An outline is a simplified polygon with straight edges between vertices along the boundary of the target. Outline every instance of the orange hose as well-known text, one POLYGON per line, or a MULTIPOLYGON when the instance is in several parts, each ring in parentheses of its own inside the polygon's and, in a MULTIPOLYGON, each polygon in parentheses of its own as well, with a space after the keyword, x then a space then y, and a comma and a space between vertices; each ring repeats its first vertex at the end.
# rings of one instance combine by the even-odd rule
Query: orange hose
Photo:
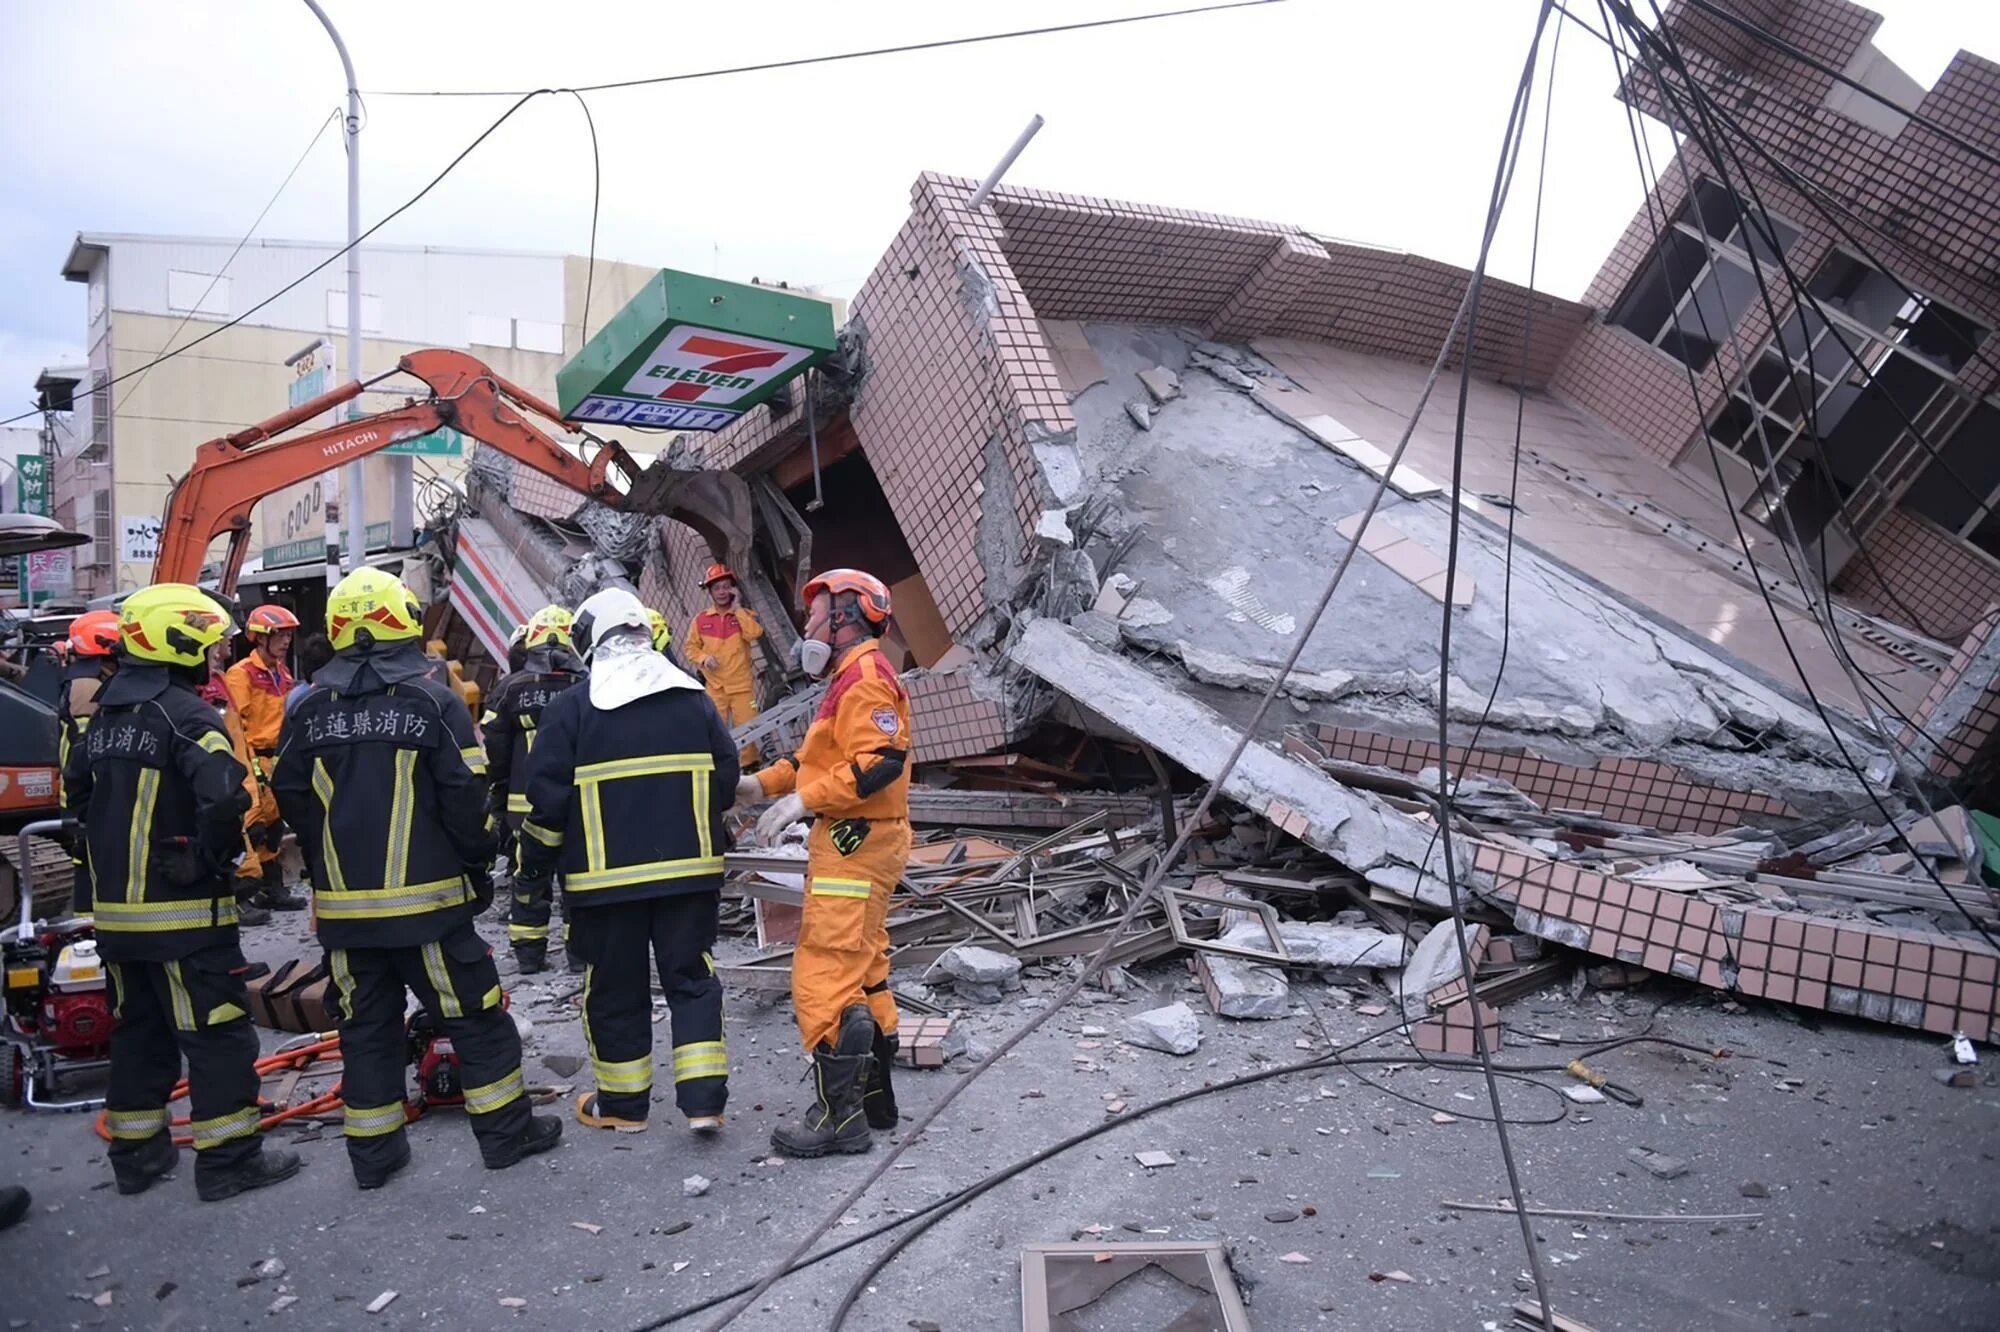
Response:
MULTIPOLYGON (((330 1035, 312 1043, 259 1058, 254 1066, 260 1077, 292 1069, 303 1070, 323 1057, 339 1055, 340 1043, 337 1035, 330 1035)), ((324 1114, 344 1108, 337 1083, 333 1089, 300 1104, 282 1109, 260 1119, 259 1132, 267 1131, 290 1120, 324 1114)), ((189 1082, 183 1078, 173 1087, 168 1104, 186 1099, 189 1094, 189 1082)), ((111 1141, 107 1112, 99 1112, 94 1128, 101 1139, 111 1141)), ((176 1128, 189 1126, 192 1116, 170 1117, 170 1125, 176 1128)), ((416 1105, 405 1103, 406 1115, 412 1122, 423 1113, 416 1105)), ((192 1134, 175 1133, 176 1145, 192 1145, 192 1134)))

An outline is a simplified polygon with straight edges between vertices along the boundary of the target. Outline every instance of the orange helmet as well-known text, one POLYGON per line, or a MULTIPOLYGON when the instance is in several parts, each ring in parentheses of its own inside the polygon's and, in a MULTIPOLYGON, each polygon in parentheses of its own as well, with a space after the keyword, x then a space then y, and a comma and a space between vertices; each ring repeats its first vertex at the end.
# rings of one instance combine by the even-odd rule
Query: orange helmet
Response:
POLYGON ((70 624, 65 645, 71 656, 108 657, 114 653, 120 641, 119 620, 118 612, 109 608, 87 612, 75 618, 70 624))
POLYGON ((705 572, 701 584, 705 589, 718 581, 726 579, 734 581, 736 577, 733 572, 725 563, 714 563, 709 566, 705 572))
POLYGON ((250 612, 247 618, 245 632, 254 636, 261 636, 276 630, 296 630, 300 623, 294 613, 285 607, 273 604, 265 604, 257 607, 250 612))
POLYGON ((820 592, 832 594, 853 593, 857 609, 869 623, 879 626, 887 622, 892 612, 889 588, 878 578, 865 572, 849 568, 838 568, 819 574, 807 583, 802 592, 802 600, 809 605, 820 592))

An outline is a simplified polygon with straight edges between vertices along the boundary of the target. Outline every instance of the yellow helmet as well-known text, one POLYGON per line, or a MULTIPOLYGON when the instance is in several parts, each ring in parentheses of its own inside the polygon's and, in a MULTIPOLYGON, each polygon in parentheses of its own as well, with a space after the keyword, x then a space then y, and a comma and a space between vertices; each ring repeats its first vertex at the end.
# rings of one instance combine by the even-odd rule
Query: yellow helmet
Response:
POLYGON ((380 568, 360 568, 344 577, 329 595, 327 605, 327 633, 336 652, 373 643, 383 643, 416 639, 422 637, 422 606, 400 579, 380 568))
POLYGON ((546 646, 572 647, 572 613, 560 605, 548 605, 535 612, 524 628, 523 646, 529 650, 546 646))
POLYGON ((201 667, 210 649, 234 631, 224 607, 197 587, 179 583, 162 583, 143 588, 127 597, 119 609, 119 630, 122 648, 127 656, 137 661, 174 666, 201 667))
POLYGON ((647 612, 652 634, 652 645, 655 651, 665 652, 673 640, 670 626, 664 614, 657 609, 649 608, 647 612))

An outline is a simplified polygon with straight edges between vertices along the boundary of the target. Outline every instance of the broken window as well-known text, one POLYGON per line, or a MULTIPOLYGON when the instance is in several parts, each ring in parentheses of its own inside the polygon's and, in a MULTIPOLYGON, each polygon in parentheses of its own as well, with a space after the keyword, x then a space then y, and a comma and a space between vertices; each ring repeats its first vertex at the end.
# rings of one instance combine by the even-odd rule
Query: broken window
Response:
POLYGON ((1929 463, 1899 501, 1902 508, 1930 519, 1954 534, 1970 540, 1988 554, 2000 559, 2000 403, 1989 399, 1968 410, 1948 441, 1939 447, 1937 460, 1929 463))
POLYGON ((1796 308, 1749 364, 1709 428, 1717 443, 1737 454, 1751 468, 1759 487, 1744 511, 1764 523, 1783 513, 1802 541, 1814 541, 1846 506, 1859 531, 1866 531, 1904 486, 1919 496, 1910 506, 1959 533, 1978 526, 1987 516, 1991 487, 1982 481, 1970 494, 1950 472, 1969 481, 1991 469, 1972 442, 1965 446, 1966 463, 1925 469, 1928 458, 1910 422, 1935 444, 1965 415, 1965 406, 1949 385, 1987 334, 1985 327, 1925 296, 1909 297, 1895 280, 1839 251, 1823 262, 1806 286, 1821 308, 1796 308), (1959 498, 1945 506, 1946 491, 1959 498))
POLYGON ((1699 371, 1707 367, 1744 313, 1760 300, 1750 255, 1762 266, 1775 266, 1774 238, 1780 251, 1789 248, 1799 235, 1797 228, 1773 217, 1746 218, 1720 184, 1699 178, 1692 193, 1612 313, 1610 320, 1699 371))
POLYGON ((1024 1332, 1248 1332, 1250 1319, 1220 1243, 1108 1244, 1056 1243, 1026 1246, 1022 1258, 1024 1332))

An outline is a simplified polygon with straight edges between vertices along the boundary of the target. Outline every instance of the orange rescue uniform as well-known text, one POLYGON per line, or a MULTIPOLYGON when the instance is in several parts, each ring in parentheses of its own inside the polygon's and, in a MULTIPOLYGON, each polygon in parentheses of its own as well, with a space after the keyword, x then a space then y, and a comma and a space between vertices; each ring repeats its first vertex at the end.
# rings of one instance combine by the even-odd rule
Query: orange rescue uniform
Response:
POLYGON ((888 985, 890 965, 885 924, 890 896, 903 874, 912 840, 908 818, 909 756, 912 740, 908 698, 892 667, 872 639, 850 648, 840 659, 819 710, 797 753, 755 774, 767 797, 796 792, 815 819, 810 835, 806 894, 792 981, 796 1021, 806 1050, 834 1042, 844 1009, 865 1002, 884 1036, 897 1032, 898 1013, 888 985))
POLYGON ((245 817, 246 836, 251 853, 246 855, 239 868, 240 877, 261 878, 267 865, 279 858, 280 813, 269 783, 284 717, 284 702, 295 683, 283 663, 270 667, 255 650, 224 673, 224 684, 250 753, 245 759, 251 779, 246 783, 254 802, 245 817))
POLYGON ((751 643, 763 637, 765 632, 754 612, 740 604, 726 611, 712 606, 694 616, 682 647, 689 662, 700 670, 706 689, 726 724, 732 728, 753 719, 759 712, 755 682, 751 643), (720 663, 713 671, 702 667, 702 662, 711 655, 720 663))

